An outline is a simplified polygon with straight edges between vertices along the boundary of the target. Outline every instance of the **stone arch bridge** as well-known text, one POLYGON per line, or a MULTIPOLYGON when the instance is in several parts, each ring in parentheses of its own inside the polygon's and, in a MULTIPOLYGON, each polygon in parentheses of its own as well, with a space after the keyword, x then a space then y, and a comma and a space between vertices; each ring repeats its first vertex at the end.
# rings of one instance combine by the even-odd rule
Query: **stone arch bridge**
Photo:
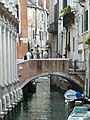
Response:
POLYGON ((20 87, 22 88, 26 85, 32 80, 42 76, 46 76, 50 75, 57 76, 61 77, 65 79, 72 84, 73 87, 74 85, 74 88, 79 88, 80 91, 83 91, 83 83, 80 81, 76 79, 69 75, 69 68, 70 60, 68 59, 30 59, 32 60, 27 60, 17 64, 18 73, 18 77, 20 81, 20 87))

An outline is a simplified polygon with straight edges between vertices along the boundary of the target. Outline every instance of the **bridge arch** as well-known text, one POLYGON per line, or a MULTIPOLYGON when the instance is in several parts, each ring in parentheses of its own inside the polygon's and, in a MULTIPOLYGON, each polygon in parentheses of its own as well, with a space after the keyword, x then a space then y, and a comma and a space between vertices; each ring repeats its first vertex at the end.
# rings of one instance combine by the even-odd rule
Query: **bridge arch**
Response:
MULTIPOLYGON (((72 76, 71 76, 66 73, 60 72, 46 72, 39 74, 35 76, 29 78, 24 81, 20 86, 22 88, 27 85, 30 81, 34 80, 40 77, 49 76, 57 76, 65 79, 72 85, 74 89, 78 91, 83 92, 83 86, 80 82, 80 81, 75 80, 77 79, 72 78, 72 76)), ((51 81, 51 80, 50 79, 50 81, 51 81)))
POLYGON ((83 91, 83 84, 84 86, 83 82, 81 85, 82 80, 81 82, 77 79, 73 78, 69 75, 69 71, 70 61, 69 59, 56 59, 52 58, 54 59, 48 58, 50 59, 35 59, 27 60, 17 64, 18 74, 19 81, 20 83, 20 87, 22 88, 27 84, 31 81, 30 80, 36 79, 36 78, 50 75, 54 76, 58 76, 63 78, 65 79, 73 85, 75 89, 78 88, 80 88, 77 90, 82 91, 83 91))

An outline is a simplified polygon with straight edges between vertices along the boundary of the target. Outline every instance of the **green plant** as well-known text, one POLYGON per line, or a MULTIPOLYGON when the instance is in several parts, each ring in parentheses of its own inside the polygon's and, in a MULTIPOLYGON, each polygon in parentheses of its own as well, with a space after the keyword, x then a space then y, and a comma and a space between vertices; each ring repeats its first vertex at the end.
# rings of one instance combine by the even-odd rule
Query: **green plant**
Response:
POLYGON ((84 43, 89 45, 90 47, 90 35, 85 41, 84 39, 84 43))
POLYGON ((85 0, 79 0, 79 2, 85 2, 85 0))
POLYGON ((71 8, 69 4, 68 6, 61 10, 60 13, 62 14, 71 13, 71 8))
POLYGON ((66 47, 67 50, 70 51, 70 44, 67 44, 66 47))

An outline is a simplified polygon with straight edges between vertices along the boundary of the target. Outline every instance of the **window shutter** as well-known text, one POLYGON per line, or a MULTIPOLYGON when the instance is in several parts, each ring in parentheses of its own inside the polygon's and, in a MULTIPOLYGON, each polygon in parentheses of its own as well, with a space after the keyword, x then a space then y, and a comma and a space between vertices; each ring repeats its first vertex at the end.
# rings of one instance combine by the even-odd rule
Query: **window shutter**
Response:
POLYGON ((63 8, 67 7, 67 0, 63 0, 63 8))
POLYGON ((35 33, 33 29, 33 40, 35 37, 35 33))
POLYGON ((84 32, 88 30, 88 11, 87 9, 84 13, 84 32))
MULTIPOLYGON (((19 20, 19 5, 17 4, 15 5, 17 10, 17 16, 19 20)), ((18 34, 19 32, 19 24, 18 22, 16 26, 17 32, 18 34)))

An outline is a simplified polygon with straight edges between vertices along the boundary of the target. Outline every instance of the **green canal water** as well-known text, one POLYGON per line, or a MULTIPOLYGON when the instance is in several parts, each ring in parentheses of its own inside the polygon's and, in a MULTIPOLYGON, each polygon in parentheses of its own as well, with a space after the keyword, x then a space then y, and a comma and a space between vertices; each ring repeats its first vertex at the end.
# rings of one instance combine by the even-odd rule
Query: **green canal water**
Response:
POLYGON ((23 101, 20 106, 17 107, 16 110, 14 110, 13 114, 8 116, 7 120, 67 120, 67 114, 66 112, 64 99, 63 94, 62 92, 54 90, 52 91, 50 91, 50 81, 47 79, 39 79, 37 84, 37 89, 36 93, 35 93, 29 97, 28 101, 23 101))

